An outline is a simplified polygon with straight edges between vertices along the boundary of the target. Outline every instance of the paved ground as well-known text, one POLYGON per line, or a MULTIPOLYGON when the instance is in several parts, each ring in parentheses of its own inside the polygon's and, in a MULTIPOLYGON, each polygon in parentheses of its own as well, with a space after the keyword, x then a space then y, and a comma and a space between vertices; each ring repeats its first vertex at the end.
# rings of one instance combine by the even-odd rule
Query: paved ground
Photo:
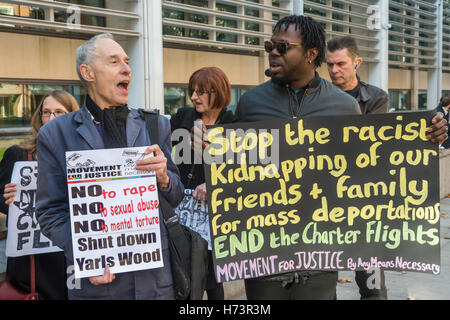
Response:
MULTIPOLYGON (((385 271, 386 281, 386 285, 388 289, 388 300, 407 300, 408 298, 419 300, 450 300, 450 240, 443 238, 446 237, 450 238, 450 198, 441 200, 441 275, 436 275, 414 272, 397 272, 385 271)), ((354 280, 354 272, 349 271, 339 272, 339 278, 352 279, 353 282, 342 283, 338 283, 337 294, 339 300, 360 300, 359 290, 354 280)), ((234 296, 234 299, 246 299, 244 290, 242 284, 237 282, 233 285, 241 288, 242 294, 234 296)))
MULTIPOLYGON (((441 201, 441 271, 440 275, 435 275, 413 272, 385 272, 386 278, 386 285, 388 289, 388 299, 393 300, 405 300, 409 297, 419 300, 450 300, 450 240, 443 238, 446 237, 450 238, 450 197, 441 201)), ((346 299, 348 300, 359 299, 358 287, 354 281, 351 283, 338 283, 338 299, 346 299)), ((339 272, 339 277, 348 278, 353 278, 353 272, 339 272)))
MULTIPOLYGON (((388 299, 393 300, 406 300, 410 297, 417 300, 450 300, 450 240, 444 239, 444 237, 450 238, 450 197, 441 201, 441 271, 440 275, 435 275, 413 272, 385 272, 386 276, 386 285, 388 288, 388 299)), ((338 300, 355 300, 359 299, 358 287, 354 281, 354 271, 339 272, 339 278, 351 278, 354 282, 348 283, 338 283, 338 300)), ((246 299, 242 280, 225 284, 226 295, 228 299, 246 299)), ((5 241, 0 241, 0 274, 4 272, 5 264, 5 260, 4 251, 5 241)))

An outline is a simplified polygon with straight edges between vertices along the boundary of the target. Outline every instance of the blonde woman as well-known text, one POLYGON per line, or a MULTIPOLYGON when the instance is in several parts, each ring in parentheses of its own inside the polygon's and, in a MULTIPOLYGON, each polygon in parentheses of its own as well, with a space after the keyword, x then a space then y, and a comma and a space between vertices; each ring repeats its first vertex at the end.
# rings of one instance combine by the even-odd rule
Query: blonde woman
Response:
MULTIPOLYGON (((0 164, 0 211, 8 215, 9 206, 13 201, 17 191, 16 184, 10 182, 15 162, 22 161, 37 160, 36 141, 37 134, 41 127, 56 117, 79 109, 78 103, 73 96, 64 91, 57 90, 49 93, 44 96, 39 106, 33 115, 31 122, 33 130, 33 135, 31 139, 19 145, 12 146, 5 151, 4 156, 0 164)), ((36 288, 40 299, 67 299, 66 286, 66 271, 64 254, 61 252, 37 255, 35 258, 36 282, 36 288)), ((30 288, 30 264, 28 256, 7 259, 7 265, 8 279, 17 287, 29 292, 30 288)))

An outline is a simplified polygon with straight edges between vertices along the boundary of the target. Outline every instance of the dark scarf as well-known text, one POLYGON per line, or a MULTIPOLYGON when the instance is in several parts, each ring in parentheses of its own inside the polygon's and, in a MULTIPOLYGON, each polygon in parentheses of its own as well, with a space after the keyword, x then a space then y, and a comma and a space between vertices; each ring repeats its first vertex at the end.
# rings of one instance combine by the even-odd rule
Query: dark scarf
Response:
POLYGON ((86 99, 86 106, 96 122, 99 122, 102 130, 102 136, 105 149, 114 148, 123 148, 127 147, 126 132, 126 120, 130 111, 126 104, 115 108, 109 108, 102 110, 87 94, 86 99))

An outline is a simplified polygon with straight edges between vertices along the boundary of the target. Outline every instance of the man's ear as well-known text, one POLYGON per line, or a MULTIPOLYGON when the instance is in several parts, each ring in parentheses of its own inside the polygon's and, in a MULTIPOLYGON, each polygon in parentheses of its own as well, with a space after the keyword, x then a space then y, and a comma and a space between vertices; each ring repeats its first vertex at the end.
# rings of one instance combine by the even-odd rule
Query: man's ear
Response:
POLYGON ((86 82, 91 82, 95 80, 95 75, 91 67, 92 66, 90 66, 86 64, 82 64, 80 67, 80 71, 81 75, 86 82))
POLYGON ((318 55, 318 50, 315 48, 311 48, 313 49, 308 49, 307 53, 306 54, 308 61, 309 62, 311 62, 311 64, 315 61, 318 55))
POLYGON ((355 65, 354 69, 357 70, 359 68, 363 61, 361 57, 357 57, 355 60, 355 65))

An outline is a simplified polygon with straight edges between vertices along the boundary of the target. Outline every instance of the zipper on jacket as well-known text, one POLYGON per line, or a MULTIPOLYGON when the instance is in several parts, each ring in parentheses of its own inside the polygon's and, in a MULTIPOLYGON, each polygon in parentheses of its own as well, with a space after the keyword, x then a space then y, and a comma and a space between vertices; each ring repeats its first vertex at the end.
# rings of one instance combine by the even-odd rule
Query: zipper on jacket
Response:
POLYGON ((292 99, 296 99, 295 100, 298 106, 298 99, 295 93, 291 92, 290 86, 286 85, 286 89, 288 94, 289 104, 289 110, 293 119, 296 119, 297 117, 296 113, 292 105, 292 99), (293 95, 294 97, 291 96, 293 95))
POLYGON ((288 91, 289 102, 289 106, 291 114, 292 114, 292 118, 295 119, 299 116, 304 102, 305 97, 308 95, 309 91, 309 89, 306 89, 304 93, 300 102, 298 100, 298 96, 293 92, 292 92, 290 87, 288 86, 286 86, 286 90, 288 91), (297 110, 294 110, 291 103, 292 95, 293 95, 295 100, 297 104, 297 110))
MULTIPOLYGON (((301 110, 304 102, 305 97, 309 94, 308 93, 309 89, 306 89, 298 106, 298 111, 297 109, 296 117, 299 116, 301 110)), ((297 102, 298 104, 298 100, 297 98, 297 102)))

